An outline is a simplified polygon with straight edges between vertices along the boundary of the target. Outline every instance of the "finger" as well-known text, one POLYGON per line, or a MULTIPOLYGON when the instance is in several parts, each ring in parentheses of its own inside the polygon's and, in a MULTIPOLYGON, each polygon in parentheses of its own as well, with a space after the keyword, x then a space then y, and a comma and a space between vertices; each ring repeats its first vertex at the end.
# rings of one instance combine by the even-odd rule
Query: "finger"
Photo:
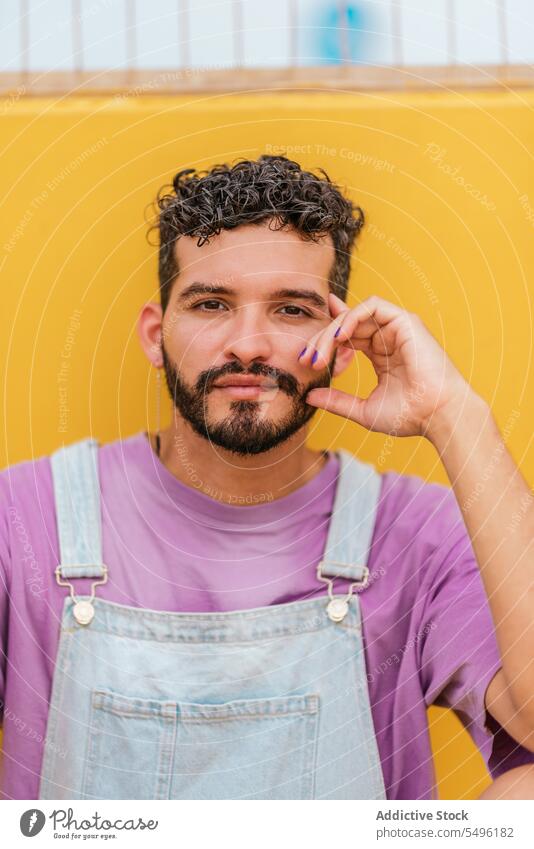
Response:
POLYGON ((357 333, 356 340, 365 339, 370 339, 380 327, 378 318, 384 323, 388 314, 392 318, 403 313, 402 309, 376 296, 372 296, 361 303, 356 307, 349 309, 344 301, 330 291, 328 297, 329 308, 334 320, 310 339, 306 347, 299 354, 298 359, 303 365, 310 366, 316 370, 324 369, 328 365, 335 345, 354 341, 354 331, 357 327, 357 333))
POLYGON ((331 315, 335 318, 342 313, 346 312, 350 309, 348 305, 340 298, 332 292, 329 292, 328 297, 328 303, 331 315))
POLYGON ((305 365, 310 365, 316 370, 324 368, 329 364, 333 348, 332 340, 337 339, 340 326, 345 317, 350 310, 346 303, 340 298, 332 292, 328 292, 328 302, 330 313, 333 317, 333 321, 311 338, 305 351, 299 358, 305 365))
POLYGON ((372 317, 365 318, 363 314, 370 312, 370 306, 364 306, 365 302, 352 309, 347 309, 345 303, 334 294, 330 293, 332 311, 338 312, 335 320, 314 339, 310 341, 310 349, 313 344, 315 350, 307 351, 306 363, 316 370, 324 368, 329 364, 334 348, 341 345, 351 347, 355 350, 368 350, 368 346, 361 343, 371 338, 378 328, 376 320, 372 317), (361 320, 357 317, 361 315, 361 320))
POLYGON ((335 324, 315 335, 309 342, 304 354, 299 357, 299 362, 304 362, 305 365, 310 366, 315 370, 319 370, 328 366, 335 349, 346 349, 352 351, 362 351, 369 355, 372 349, 372 345, 371 338, 373 334, 361 335, 359 325, 356 333, 347 341, 343 341, 336 337, 336 327, 339 328, 339 322, 335 324))
MULTIPOLYGON (((299 362, 304 365, 309 365, 315 351, 317 341, 321 334, 325 328, 323 328, 309 339, 306 345, 301 351, 298 356, 299 362)), ((346 304, 330 292, 328 294, 328 307, 330 315, 334 321, 340 314, 340 313, 347 310, 346 304)), ((337 322, 334 331, 335 333, 339 322, 337 322)))
POLYGON ((352 420, 360 424, 364 425, 366 400, 342 391, 329 387, 327 388, 316 388, 308 392, 305 400, 307 404, 317 407, 352 420))
POLYGON ((307 366, 311 365, 315 368, 323 368, 328 364, 329 360, 318 359, 318 355, 314 360, 314 354, 319 350, 319 346, 322 345, 323 349, 328 346, 328 342, 321 344, 324 335, 327 340, 331 340, 335 335, 342 320, 343 315, 339 315, 324 327, 311 337, 306 346, 298 355, 298 359, 300 363, 307 366))
POLYGON ((305 366, 309 366, 315 350, 316 343, 321 334, 324 330, 320 330, 313 335, 308 341, 305 347, 299 354, 297 359, 299 363, 305 366))
POLYGON ((345 341, 349 340, 357 327, 359 336, 369 336, 391 321, 407 312, 403 309, 376 296, 372 296, 349 311, 342 321, 339 337, 345 341))
POLYGON ((354 352, 358 351, 362 351, 365 353, 371 353, 372 347, 370 340, 368 339, 353 338, 350 342, 346 343, 341 343, 337 346, 338 350, 342 349, 347 350, 354 352))
POLYGON ((336 346, 340 343, 337 338, 341 320, 343 316, 341 314, 322 331, 313 342, 308 353, 308 361, 312 368, 316 370, 323 369, 329 365, 332 354, 336 346))

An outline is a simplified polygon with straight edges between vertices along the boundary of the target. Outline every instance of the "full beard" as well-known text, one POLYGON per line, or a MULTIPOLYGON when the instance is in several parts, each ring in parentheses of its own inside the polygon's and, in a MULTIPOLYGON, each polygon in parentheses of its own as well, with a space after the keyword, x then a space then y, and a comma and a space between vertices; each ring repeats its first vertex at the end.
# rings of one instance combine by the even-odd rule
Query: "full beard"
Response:
POLYGON ((196 433, 223 449, 238 455, 253 455, 268 451, 286 440, 304 426, 318 409, 305 403, 306 394, 313 388, 329 387, 336 356, 335 351, 328 366, 312 381, 302 388, 291 374, 270 368, 260 363, 253 363, 248 370, 243 369, 239 363, 235 361, 217 370, 208 370, 201 372, 194 386, 188 386, 168 357, 163 345, 162 353, 167 386, 174 405, 196 433), (292 408, 282 420, 277 421, 267 418, 260 413, 261 405, 258 401, 236 399, 231 402, 228 414, 221 421, 210 421, 206 414, 205 399, 216 381, 225 375, 235 373, 274 378, 278 384, 278 391, 283 391, 294 400, 292 408))

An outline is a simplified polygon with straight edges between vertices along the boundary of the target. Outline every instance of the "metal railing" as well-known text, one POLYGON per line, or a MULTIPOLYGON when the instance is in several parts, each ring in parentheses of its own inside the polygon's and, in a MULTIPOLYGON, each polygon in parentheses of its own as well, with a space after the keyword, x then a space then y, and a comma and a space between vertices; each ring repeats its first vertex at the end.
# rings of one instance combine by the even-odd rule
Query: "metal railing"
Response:
POLYGON ((486 22, 491 17, 494 34, 485 62, 465 60, 466 31, 476 52, 479 35, 474 27, 466 27, 461 18, 465 5, 458 0, 429 0, 418 8, 421 22, 432 25, 426 46, 435 50, 431 64, 413 60, 421 55, 421 36, 413 30, 413 0, 378 0, 352 3, 311 0, 273 0, 272 15, 265 26, 265 0, 200 0, 178 0, 173 5, 164 0, 20 0, 8 20, 4 5, 0 5, 0 56, 9 57, 0 62, 0 94, 19 90, 30 96, 60 92, 95 93, 126 88, 142 94, 206 90, 248 90, 308 88, 345 89, 474 86, 531 86, 534 80, 534 68, 517 48, 511 49, 510 23, 517 32, 519 21, 534 32, 534 2, 527 6, 523 0, 469 0, 469 4, 478 4, 486 22), (225 51, 219 62, 209 60, 214 35, 203 36, 202 30, 210 16, 219 15, 225 51), (148 28, 156 25, 166 32, 165 64, 157 68, 158 45, 150 50, 140 44, 148 28), (255 59, 254 46, 269 38, 274 50, 279 35, 281 47, 267 60, 255 59), (51 13, 46 20, 50 51, 46 52, 47 39, 38 29, 43 26, 43 9, 51 13), (95 40, 88 34, 97 21, 100 28, 95 40), (254 14, 262 9, 261 26, 255 25, 254 14), (432 48, 432 36, 440 43, 432 48))

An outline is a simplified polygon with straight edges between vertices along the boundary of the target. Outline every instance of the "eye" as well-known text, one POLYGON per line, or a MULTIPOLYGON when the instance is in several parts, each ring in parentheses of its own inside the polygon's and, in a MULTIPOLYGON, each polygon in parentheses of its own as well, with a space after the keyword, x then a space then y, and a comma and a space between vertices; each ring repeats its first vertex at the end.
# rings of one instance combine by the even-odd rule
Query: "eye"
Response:
POLYGON ((289 304, 281 308, 284 309, 297 310, 298 314, 294 313, 288 314, 292 317, 308 316, 312 315, 306 310, 296 305, 289 304))
MULTIPOLYGON (((202 307, 208 304, 214 304, 217 306, 221 305, 224 306, 223 302, 214 299, 210 299, 195 304, 190 308, 199 310, 201 306, 202 307)), ((219 310, 215 309, 209 309, 199 311, 210 311, 215 312, 219 310)))
MULTIPOLYGON (((198 302, 191 305, 191 309, 203 312, 216 312, 221 311, 217 308, 220 306, 227 307, 222 301, 215 299, 209 299, 198 302)), ((281 307, 281 310, 288 310, 293 311, 285 314, 290 318, 311 317, 311 313, 299 306, 293 304, 289 304, 281 307)))

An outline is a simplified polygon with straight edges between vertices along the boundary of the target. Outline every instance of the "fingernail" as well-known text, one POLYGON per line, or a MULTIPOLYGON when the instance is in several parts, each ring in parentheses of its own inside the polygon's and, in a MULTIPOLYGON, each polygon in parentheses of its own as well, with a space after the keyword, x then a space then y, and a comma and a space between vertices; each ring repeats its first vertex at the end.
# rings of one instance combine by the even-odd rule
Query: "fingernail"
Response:
POLYGON ((307 345, 300 353, 298 357, 300 359, 305 352, 307 348, 307 345))
POLYGON ((341 329, 341 324, 336 331, 334 335, 334 338, 338 336, 341 329))
POLYGON ((311 360, 311 364, 314 364, 316 361, 318 357, 318 353, 316 350, 313 355, 311 360))

